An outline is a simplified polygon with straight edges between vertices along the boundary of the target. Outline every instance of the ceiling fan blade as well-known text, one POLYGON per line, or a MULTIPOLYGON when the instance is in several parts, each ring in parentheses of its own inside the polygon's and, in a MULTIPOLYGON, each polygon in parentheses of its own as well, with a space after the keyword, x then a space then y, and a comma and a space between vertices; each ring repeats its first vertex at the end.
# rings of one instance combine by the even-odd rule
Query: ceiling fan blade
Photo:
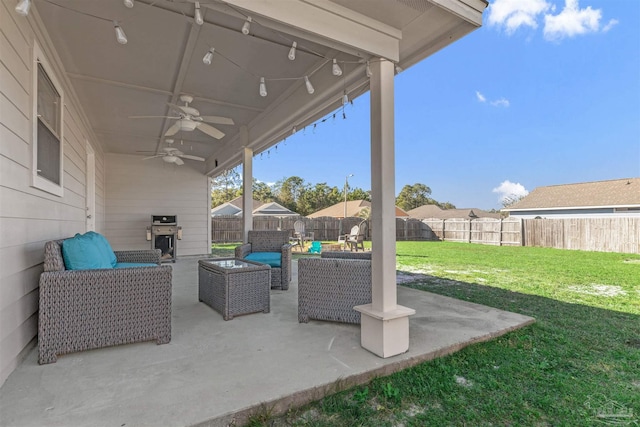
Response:
POLYGON ((159 118, 178 119, 181 117, 163 116, 128 116, 128 118, 133 119, 140 119, 159 118))
POLYGON ((156 155, 148 157, 143 158, 142 161, 160 157, 164 157, 164 154, 159 154, 161 155, 156 155))
POLYGON ((199 116, 199 111, 193 107, 177 105, 178 104, 166 103, 170 106, 183 112, 188 115, 195 116, 199 116))
POLYGON ((201 157, 197 156, 182 154, 181 154, 177 156, 186 159, 201 161, 205 161, 205 159, 201 157))
POLYGON ((178 165, 182 165, 185 163, 178 157, 175 158, 177 159, 173 162, 178 165))
POLYGON ((203 121, 209 123, 224 125, 233 125, 235 124, 233 120, 233 119, 225 117, 217 116, 200 116, 199 118, 203 121))
POLYGON ((180 121, 177 121, 166 131, 165 136, 171 136, 176 134, 180 129, 180 121))
POLYGON ((211 126, 201 122, 199 122, 197 126, 198 129, 204 133, 214 138, 219 139, 224 138, 225 134, 219 130, 211 126))

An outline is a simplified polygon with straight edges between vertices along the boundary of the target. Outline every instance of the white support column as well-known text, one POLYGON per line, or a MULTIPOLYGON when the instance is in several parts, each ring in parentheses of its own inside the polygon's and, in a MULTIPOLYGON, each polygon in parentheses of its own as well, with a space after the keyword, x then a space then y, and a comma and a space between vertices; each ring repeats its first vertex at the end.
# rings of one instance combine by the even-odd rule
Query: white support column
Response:
POLYGON ((253 207, 252 183, 253 179, 252 165, 253 155, 253 150, 247 147, 249 143, 249 134, 246 126, 242 126, 240 129, 240 136, 243 147, 244 145, 243 154, 243 242, 248 243, 248 231, 253 229, 253 217, 252 213, 253 207))
POLYGON ((394 122, 394 82, 395 68, 392 62, 382 59, 371 63, 372 72, 371 83, 371 120, 372 230, 372 304, 354 307, 362 314, 361 327, 361 346, 381 357, 385 358, 407 352, 409 344, 409 325, 408 316, 415 314, 415 310, 397 305, 396 272, 395 189, 394 122))

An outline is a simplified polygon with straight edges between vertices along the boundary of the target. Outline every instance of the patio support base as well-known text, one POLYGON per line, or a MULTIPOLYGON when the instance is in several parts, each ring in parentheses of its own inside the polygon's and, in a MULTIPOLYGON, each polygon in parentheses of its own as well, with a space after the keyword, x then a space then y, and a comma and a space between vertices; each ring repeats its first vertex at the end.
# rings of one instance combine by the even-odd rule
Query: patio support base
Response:
POLYGON ((395 309, 383 312, 379 311, 373 309, 371 304, 354 306, 355 310, 361 313, 361 346, 371 352, 382 358, 386 358, 398 355, 406 352, 409 348, 409 316, 415 314, 415 310, 403 306, 397 305, 395 309))

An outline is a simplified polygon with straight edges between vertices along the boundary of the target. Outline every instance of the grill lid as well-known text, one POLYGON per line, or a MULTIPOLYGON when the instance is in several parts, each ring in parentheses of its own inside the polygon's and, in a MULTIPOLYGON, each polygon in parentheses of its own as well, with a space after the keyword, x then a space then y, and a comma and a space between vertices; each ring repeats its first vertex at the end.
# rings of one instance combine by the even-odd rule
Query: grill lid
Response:
POLYGON ((152 215, 152 224, 156 225, 157 224, 166 224, 164 225, 171 224, 177 224, 177 216, 175 215, 152 215))

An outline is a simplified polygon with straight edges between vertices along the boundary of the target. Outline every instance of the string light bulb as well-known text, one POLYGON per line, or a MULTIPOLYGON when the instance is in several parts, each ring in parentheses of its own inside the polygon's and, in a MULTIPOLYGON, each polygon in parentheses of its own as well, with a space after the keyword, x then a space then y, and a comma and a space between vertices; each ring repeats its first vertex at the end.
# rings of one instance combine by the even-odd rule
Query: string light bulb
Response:
POLYGON ((264 77, 260 77, 260 79, 259 92, 261 97, 266 97, 267 95, 267 91, 266 87, 265 78, 264 77))
POLYGON ((251 21, 252 23, 252 19, 251 17, 247 17, 247 19, 244 23, 242 27, 241 31, 244 35, 248 35, 250 31, 251 21))
POLYGON ((370 63, 368 60, 366 63, 366 75, 369 79, 372 75, 372 71, 370 67, 370 63))
POLYGON ((24 17, 28 16, 29 11, 31 4, 30 0, 21 0, 15 8, 15 12, 24 17))
POLYGON ((215 53, 215 48, 211 47, 209 50, 204 56, 202 60, 204 64, 209 65, 211 64, 213 57, 214 51, 215 53))
POLYGON ((345 90, 343 94, 342 101, 343 106, 348 104, 349 103, 349 99, 346 90, 345 90))
POLYGON ((310 81, 309 82, 308 76, 304 76, 304 79, 307 91, 309 94, 313 94, 315 90, 313 86, 310 81))
POLYGON ((396 64, 395 67, 395 73, 396 75, 402 72, 403 70, 404 69, 400 67, 400 66, 396 64))
POLYGON ((288 59, 292 61, 295 60, 296 56, 296 54, 297 42, 294 41, 289 51, 288 58, 288 59))
POLYGON ((134 0, 124 0, 123 2, 126 7, 129 8, 133 8, 134 6, 134 0))
POLYGON ((291 131, 292 135, 296 133, 297 132, 297 128, 298 127, 294 126, 293 125, 292 132, 291 131))
POLYGON ((194 17, 196 24, 201 25, 203 25, 203 18, 202 13, 200 8, 200 4, 197 0, 195 3, 195 10, 194 17))
POLYGON ((332 74, 335 76, 341 76, 342 74, 342 70, 338 64, 336 59, 334 57, 333 61, 332 70, 332 74))
POLYGON ((116 38, 119 44, 127 44, 128 40, 124 31, 118 24, 115 20, 114 22, 114 27, 116 35, 116 38))

